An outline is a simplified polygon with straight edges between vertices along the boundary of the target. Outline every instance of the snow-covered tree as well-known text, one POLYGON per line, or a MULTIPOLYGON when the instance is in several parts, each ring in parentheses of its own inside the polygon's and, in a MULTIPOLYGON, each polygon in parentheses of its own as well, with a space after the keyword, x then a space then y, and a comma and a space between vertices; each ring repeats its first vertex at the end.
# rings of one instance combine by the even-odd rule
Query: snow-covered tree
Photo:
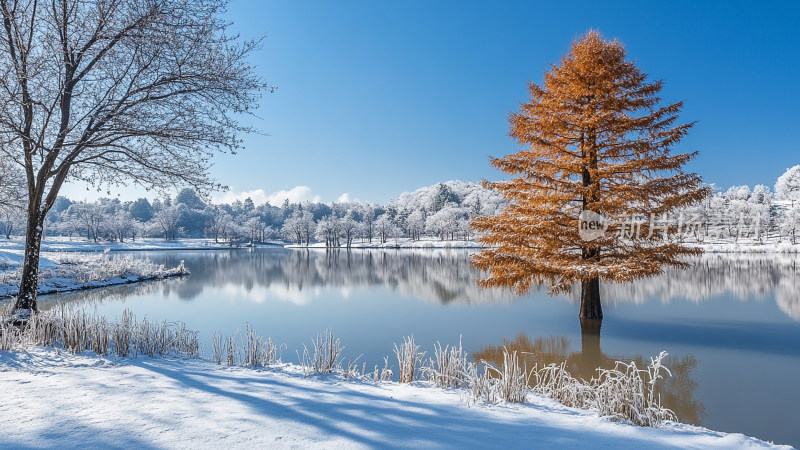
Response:
POLYGON ((791 206, 784 210, 782 212, 778 219, 778 225, 781 238, 785 236, 790 243, 795 244, 798 242, 797 237, 800 232, 800 204, 791 206))
POLYGON ((14 206, 8 206, 4 205, 0 207, 0 230, 6 239, 10 239, 11 235, 23 225, 24 225, 24 216, 23 218, 22 210, 14 206))
POLYGON ((419 240, 421 235, 425 229, 425 225, 426 215, 424 211, 420 209, 416 209, 407 216, 406 222, 406 227, 408 234, 412 240, 419 240))
POLYGON ((4 208, 23 209, 27 195, 25 191, 25 174, 6 159, 0 159, 0 207, 4 208))
POLYGON ((283 236, 287 239, 295 241, 298 245, 302 245, 305 241, 306 246, 310 244, 311 237, 315 229, 313 218, 313 215, 308 211, 298 209, 289 216, 284 222, 281 232, 283 236))
POLYGON ((400 229, 393 223, 388 214, 384 213, 377 217, 374 222, 375 234, 380 237, 381 243, 385 243, 388 239, 396 237, 400 234, 400 229))
POLYGON ((172 240, 176 239, 178 230, 178 224, 186 207, 181 204, 175 204, 175 205, 163 207, 155 213, 152 220, 161 232, 165 239, 166 240, 172 240))
POLYGON ((341 234, 345 239, 346 247, 349 248, 352 246, 352 242, 357 234, 358 227, 358 223, 353 217, 352 212, 348 211, 339 221, 339 227, 341 234))
POLYGON ((74 220, 86 234, 87 240, 98 241, 103 232, 103 229, 109 217, 108 212, 99 203, 75 202, 67 210, 72 220, 74 220))
POLYGON ((257 242, 261 241, 261 234, 263 227, 263 225, 259 217, 249 217, 245 222, 243 226, 247 231, 249 238, 250 242, 257 242))
POLYGON ((374 229, 375 213, 375 209, 372 205, 368 204, 364 204, 361 208, 362 222, 364 226, 363 231, 366 238, 371 244, 373 236, 374 229))
POLYGON ((463 216, 461 209, 454 204, 448 204, 437 212, 428 216, 425 226, 426 231, 431 234, 438 236, 442 240, 455 238, 455 234, 459 231, 459 219, 463 216))
POLYGON ((775 197, 780 200, 785 200, 793 202, 800 202, 800 165, 795 165, 784 172, 777 180, 775 184, 775 197))
POLYGON ((114 238, 120 242, 124 242, 124 239, 130 234, 134 240, 136 235, 132 233, 135 226, 135 222, 130 213, 124 209, 120 209, 108 217, 108 227, 112 232, 114 238))
POLYGON ((339 247, 339 227, 338 220, 330 216, 325 216, 317 222, 315 230, 315 236, 317 240, 325 242, 326 247, 339 247))

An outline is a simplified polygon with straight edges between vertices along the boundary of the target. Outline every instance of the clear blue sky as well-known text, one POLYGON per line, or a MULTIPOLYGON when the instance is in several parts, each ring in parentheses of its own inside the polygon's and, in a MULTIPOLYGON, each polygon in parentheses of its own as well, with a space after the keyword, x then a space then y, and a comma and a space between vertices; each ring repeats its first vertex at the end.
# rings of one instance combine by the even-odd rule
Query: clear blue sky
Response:
POLYGON ((650 77, 665 80, 664 101, 686 101, 681 119, 698 123, 677 151, 700 150, 700 156, 688 169, 699 172, 706 181, 725 187, 735 184, 766 184, 770 186, 787 167, 800 163, 800 85, 800 2, 671 1, 549 2, 273 1, 233 0, 228 11, 234 29, 247 38, 266 34, 264 46, 252 59, 266 80, 279 87, 275 94, 264 96, 257 124, 268 136, 245 136, 246 149, 236 156, 220 155, 211 174, 237 192, 261 189, 267 194, 300 186, 311 187, 302 194, 328 202, 347 192, 352 199, 384 202, 403 191, 451 179, 471 181, 501 177, 488 163, 488 158, 518 151, 517 144, 508 137, 507 115, 527 98, 527 81, 540 82, 550 63, 557 63, 575 37, 591 28, 624 41, 629 54, 650 77))

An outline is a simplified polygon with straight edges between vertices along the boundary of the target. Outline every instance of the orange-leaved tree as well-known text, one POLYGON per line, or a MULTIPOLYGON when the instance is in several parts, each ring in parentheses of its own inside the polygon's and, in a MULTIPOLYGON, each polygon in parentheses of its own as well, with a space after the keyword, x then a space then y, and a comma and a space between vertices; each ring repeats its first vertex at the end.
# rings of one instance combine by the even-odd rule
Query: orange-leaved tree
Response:
POLYGON ((484 182, 485 187, 498 190, 509 202, 498 216, 476 218, 471 225, 482 233, 481 242, 491 245, 473 257, 473 264, 490 275, 478 283, 485 287, 510 287, 523 294, 533 286, 547 285, 551 293, 569 292, 574 284, 581 283, 580 319, 602 319, 599 281, 628 282, 657 274, 666 266, 687 267, 683 257, 701 252, 681 245, 667 216, 709 195, 698 175, 681 170, 697 153, 671 154, 671 149, 686 135, 693 123, 677 124, 682 102, 660 106, 662 81, 650 81, 634 62, 627 60, 624 45, 617 40, 609 41, 596 31, 590 31, 573 42, 569 52, 544 75, 544 84, 529 83, 530 101, 521 105, 521 111, 510 115, 511 135, 524 147, 520 152, 491 160, 491 165, 515 177, 506 181, 484 182))

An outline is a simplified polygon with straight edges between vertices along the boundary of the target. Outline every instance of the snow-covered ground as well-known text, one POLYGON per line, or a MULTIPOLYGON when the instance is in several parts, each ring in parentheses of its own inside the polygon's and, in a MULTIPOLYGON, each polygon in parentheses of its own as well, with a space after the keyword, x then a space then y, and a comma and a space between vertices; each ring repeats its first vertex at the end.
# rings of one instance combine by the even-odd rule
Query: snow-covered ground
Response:
POLYGON ((74 355, 53 349, 34 348, 26 352, 0 352, 0 390, 2 397, 0 448, 72 448, 76 447, 139 448, 439 448, 768 448, 770 444, 739 434, 722 433, 683 424, 671 424, 658 429, 637 427, 597 417, 594 412, 567 408, 550 399, 531 394, 525 404, 468 405, 464 402, 465 390, 440 390, 420 381, 411 385, 348 380, 333 375, 304 378, 298 367, 289 364, 261 370, 219 366, 202 359, 143 359, 113 361, 88 355, 74 355))
MULTIPOLYGON (((162 265, 153 263, 146 259, 100 253, 81 253, 43 252, 40 257, 38 290, 40 294, 86 289, 158 279, 189 274, 188 270, 183 266, 167 268, 162 265)), ((0 250, 0 298, 18 294, 23 258, 22 250, 0 250)))
POLYGON ((749 241, 743 241, 738 243, 692 243, 687 245, 697 246, 707 253, 800 253, 800 244, 792 244, 788 242, 776 243, 778 242, 761 243, 749 241))
MULTIPOLYGON (((82 238, 69 238, 61 236, 49 236, 43 240, 41 252, 57 252, 61 251, 72 252, 130 251, 161 250, 226 249, 231 247, 223 242, 216 242, 212 239, 184 239, 168 240, 152 238, 139 239, 135 241, 115 242, 100 242, 96 243, 82 238)), ((0 239, 0 250, 20 251, 24 250, 24 237, 15 237, 11 239, 0 239)))

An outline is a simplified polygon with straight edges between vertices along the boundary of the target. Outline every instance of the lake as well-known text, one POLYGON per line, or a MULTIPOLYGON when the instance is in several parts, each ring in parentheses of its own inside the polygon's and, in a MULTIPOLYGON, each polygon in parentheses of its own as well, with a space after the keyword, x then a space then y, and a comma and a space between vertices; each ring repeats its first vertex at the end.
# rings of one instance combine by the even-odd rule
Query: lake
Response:
POLYGON ((739 432, 767 440, 800 446, 800 430, 796 427, 800 393, 800 260, 796 255, 709 255, 693 260, 693 269, 683 271, 670 270, 661 276, 631 284, 601 286, 605 317, 600 334, 580 334, 577 294, 551 297, 543 290, 519 297, 508 291, 479 289, 474 282, 482 274, 469 266, 469 251, 443 250, 331 250, 241 249, 224 251, 187 251, 137 252, 133 254, 173 267, 183 260, 193 274, 186 278, 40 297, 43 309, 57 301, 82 303, 113 319, 128 307, 139 317, 182 322, 199 331, 209 357, 211 331, 232 334, 249 323, 257 332, 287 346, 282 360, 297 363, 296 350, 319 332, 331 328, 345 347, 344 356, 382 367, 384 355, 397 368, 392 346, 410 334, 429 356, 437 340, 444 345, 462 342, 466 350, 480 359, 496 362, 504 346, 525 351, 528 364, 566 361, 573 375, 589 378, 597 366, 612 367, 615 360, 634 360, 644 365, 663 349, 671 353, 666 365, 674 372, 663 391, 665 405, 673 409, 682 421, 722 431, 739 432))

